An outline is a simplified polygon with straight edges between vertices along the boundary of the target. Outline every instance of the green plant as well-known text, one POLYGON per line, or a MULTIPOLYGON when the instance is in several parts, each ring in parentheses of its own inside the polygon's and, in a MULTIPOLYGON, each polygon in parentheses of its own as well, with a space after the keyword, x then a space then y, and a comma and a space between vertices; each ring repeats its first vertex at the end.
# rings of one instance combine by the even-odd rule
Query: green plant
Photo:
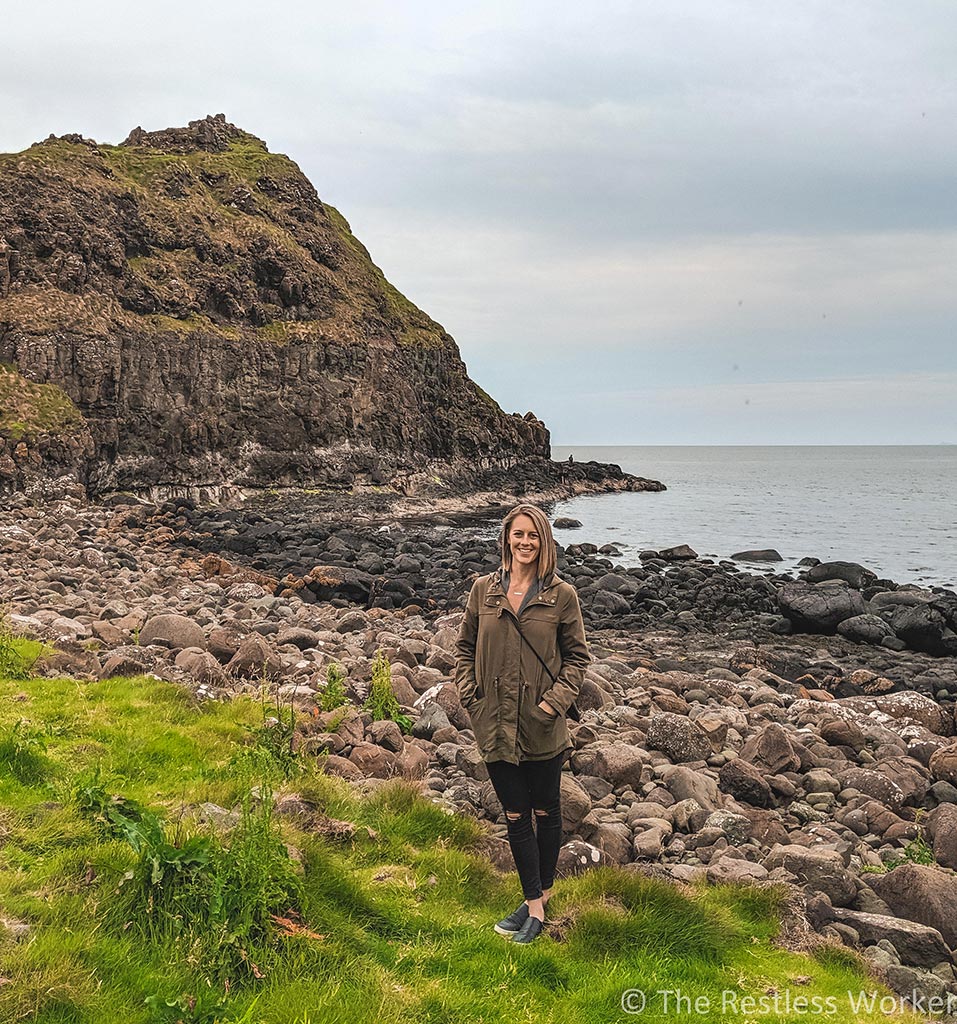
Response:
POLYGON ((157 1024, 216 1024, 223 1020, 223 1014, 226 1009, 226 1001, 216 993, 205 992, 197 996, 185 994, 170 1000, 158 994, 147 997, 144 1002, 157 1024))
POLYGON ((932 847, 927 843, 920 820, 924 809, 918 809, 915 814, 916 836, 905 844, 901 851, 900 856, 886 862, 885 867, 887 871, 907 863, 912 863, 928 865, 936 864, 936 858, 932 847))
POLYGON ((281 934, 276 921, 297 915, 303 890, 272 816, 272 794, 265 789, 256 807, 248 797, 243 801, 240 821, 225 839, 212 834, 191 834, 179 823, 170 835, 157 815, 145 809, 138 823, 129 823, 124 837, 137 856, 132 869, 124 873, 112 922, 122 930, 138 930, 147 941, 174 944, 185 959, 195 960, 208 980, 224 983, 244 978, 261 978, 277 956, 281 934))
POLYGON ((4 614, 0 614, 0 678, 5 678, 21 680, 28 678, 40 652, 30 654, 24 642, 14 634, 4 614))
POLYGON ((373 661, 371 682, 369 693, 363 708, 371 713, 374 721, 389 719, 394 721, 400 713, 400 706, 392 688, 390 663, 384 652, 378 651, 373 661))
POLYGON ((327 669, 325 686, 321 695, 320 706, 322 711, 330 711, 342 706, 347 702, 345 687, 345 671, 339 663, 331 662, 327 669))
POLYGON ((121 796, 108 794, 102 784, 100 767, 98 763, 93 769, 77 777, 72 794, 73 801, 82 816, 94 822, 102 834, 108 837, 125 839, 135 848, 139 841, 140 829, 146 816, 151 814, 137 802, 121 796))
POLYGON ((271 700, 269 694, 269 685, 264 664, 263 675, 260 690, 261 724, 251 730, 254 749, 261 763, 263 759, 280 772, 284 778, 290 778, 297 768, 297 760, 294 746, 296 719, 295 711, 291 698, 285 703, 277 693, 271 700))
POLYGON ((49 763, 46 753, 46 739, 44 731, 22 718, 0 733, 0 761, 21 784, 30 785, 41 781, 45 778, 49 763))

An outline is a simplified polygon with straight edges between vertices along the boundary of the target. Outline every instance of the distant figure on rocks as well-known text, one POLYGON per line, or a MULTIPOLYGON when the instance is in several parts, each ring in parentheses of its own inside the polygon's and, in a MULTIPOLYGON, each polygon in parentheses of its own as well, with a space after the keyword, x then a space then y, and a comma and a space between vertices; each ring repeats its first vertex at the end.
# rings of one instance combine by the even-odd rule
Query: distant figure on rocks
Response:
POLYGON ((562 839, 560 784, 562 766, 572 747, 566 721, 577 697, 589 658, 577 591, 556 575, 556 548, 548 518, 536 505, 518 504, 504 518, 500 532, 501 568, 476 580, 471 589, 457 644, 456 686, 462 703, 471 717, 476 743, 506 816, 508 838, 525 899, 518 909, 494 925, 496 931, 518 943, 530 943, 541 933, 562 839))

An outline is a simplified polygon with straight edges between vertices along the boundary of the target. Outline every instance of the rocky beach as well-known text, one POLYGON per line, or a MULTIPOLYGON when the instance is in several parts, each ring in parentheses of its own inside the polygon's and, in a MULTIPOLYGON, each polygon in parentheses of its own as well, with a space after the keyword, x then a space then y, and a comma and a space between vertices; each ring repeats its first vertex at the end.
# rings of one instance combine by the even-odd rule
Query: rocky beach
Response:
MULTIPOLYGON (((559 868, 566 876, 608 863, 676 881, 786 882, 795 887, 806 925, 820 936, 860 949, 897 992, 938 998, 957 991, 952 956, 957 940, 957 742, 954 717, 957 659, 947 651, 953 626, 954 595, 896 586, 848 563, 812 566, 799 580, 696 558, 688 548, 646 553, 641 568, 619 567, 614 552, 583 542, 560 551, 559 571, 579 589, 593 659, 579 700, 583 719, 571 727, 575 748, 562 779, 565 835, 559 868)), ((473 577, 497 565, 496 545, 467 504, 430 516, 397 504, 344 510, 342 496, 273 495, 230 508, 208 508, 180 498, 158 505, 118 497, 106 506, 66 500, 36 508, 24 495, 8 499, 1 515, 0 598, 12 629, 45 642, 50 649, 33 671, 88 679, 147 674, 178 682, 203 702, 268 689, 297 710, 295 746, 302 757, 320 757, 326 771, 355 781, 403 776, 441 806, 485 823, 487 857, 504 871, 511 868, 502 816, 451 680, 461 604, 473 577), (362 710, 377 653, 389 658, 394 694, 413 725, 409 733, 362 710), (345 671, 348 703, 334 712, 319 710, 329 664, 345 671)))

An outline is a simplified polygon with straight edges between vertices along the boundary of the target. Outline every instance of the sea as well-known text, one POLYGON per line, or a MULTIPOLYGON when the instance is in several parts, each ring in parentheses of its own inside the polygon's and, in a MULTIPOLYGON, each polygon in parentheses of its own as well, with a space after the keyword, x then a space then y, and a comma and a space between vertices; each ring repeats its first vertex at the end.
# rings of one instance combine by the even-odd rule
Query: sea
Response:
POLYGON ((578 519, 582 528, 554 531, 560 545, 586 541, 600 545, 613 542, 622 552, 616 564, 639 565, 638 552, 688 543, 700 556, 721 559, 748 549, 775 548, 783 557, 783 563, 740 563, 758 571, 788 572, 804 557, 859 562, 886 580, 957 589, 957 445, 913 446, 603 446, 552 445, 552 459, 613 463, 630 473, 662 481, 668 489, 664 492, 618 493, 577 497, 554 505, 553 515, 578 519))

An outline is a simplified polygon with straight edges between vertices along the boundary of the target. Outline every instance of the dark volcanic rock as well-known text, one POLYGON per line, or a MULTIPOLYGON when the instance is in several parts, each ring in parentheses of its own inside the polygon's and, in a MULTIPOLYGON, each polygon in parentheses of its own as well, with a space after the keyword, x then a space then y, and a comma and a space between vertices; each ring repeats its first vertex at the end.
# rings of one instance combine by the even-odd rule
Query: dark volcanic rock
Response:
POLYGON ((778 593, 778 600, 781 611, 792 623, 795 629, 810 632, 833 633, 838 625, 846 619, 864 614, 864 602, 860 592, 850 587, 845 581, 814 583, 798 581, 785 584, 778 593))
POLYGON ((778 551, 774 549, 755 549, 737 552, 729 556, 732 560, 749 561, 764 561, 768 562, 784 560, 778 551))
MULTIPOLYGON (((77 450, 28 441, 35 458, 78 470, 92 492, 200 487, 213 496, 223 488, 317 485, 348 488, 358 481, 376 484, 425 469, 432 461, 506 465, 524 457, 548 457, 548 432, 533 415, 508 415, 470 380, 452 337, 387 283, 340 213, 323 203, 296 164, 217 115, 161 132, 134 130, 122 145, 98 147, 73 136, 49 139, 0 164, 0 358, 36 384, 59 387, 83 417, 69 435, 77 450), (90 437, 94 451, 88 466, 81 464, 90 437)), ((17 465, 0 444, 0 479, 21 485, 27 460, 17 465)))
POLYGON ((874 583, 877 579, 876 574, 857 563, 842 561, 832 561, 818 564, 808 570, 806 576, 807 582, 816 583, 837 580, 841 580, 859 590, 874 583))
POLYGON ((875 644, 880 644, 886 636, 895 636, 894 631, 880 616, 869 614, 861 614, 843 620, 837 626, 837 632, 848 639, 860 642, 875 644))

